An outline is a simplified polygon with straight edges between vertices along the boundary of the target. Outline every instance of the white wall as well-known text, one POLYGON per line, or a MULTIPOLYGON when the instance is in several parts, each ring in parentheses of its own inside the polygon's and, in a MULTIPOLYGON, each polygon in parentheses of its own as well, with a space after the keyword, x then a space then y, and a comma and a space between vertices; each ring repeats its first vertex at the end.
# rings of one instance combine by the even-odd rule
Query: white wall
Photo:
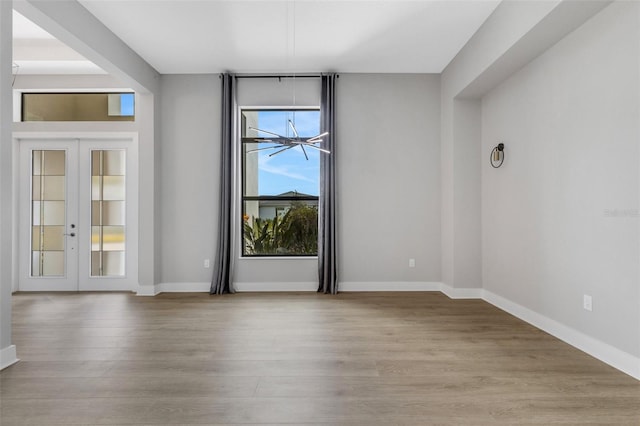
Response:
POLYGON ((240 107, 319 107, 320 103, 320 91, 321 87, 320 78, 299 76, 298 78, 241 78, 238 80, 237 93, 237 102, 240 107))
POLYGON ((482 183, 483 280, 485 289, 533 311, 635 356, 640 356, 639 216, 640 66, 640 4, 633 2, 617 2, 608 7, 484 97, 482 101, 482 153, 488 155, 492 147, 502 140, 506 146, 506 159, 502 168, 495 170, 482 158, 482 183), (583 294, 593 295, 593 313, 582 309, 583 294))
POLYGON ((438 75, 341 74, 337 84, 337 200, 339 240, 338 252, 339 282, 387 282, 393 284, 399 282, 440 282, 440 79, 438 75), (415 258, 416 268, 409 268, 409 258, 415 258))

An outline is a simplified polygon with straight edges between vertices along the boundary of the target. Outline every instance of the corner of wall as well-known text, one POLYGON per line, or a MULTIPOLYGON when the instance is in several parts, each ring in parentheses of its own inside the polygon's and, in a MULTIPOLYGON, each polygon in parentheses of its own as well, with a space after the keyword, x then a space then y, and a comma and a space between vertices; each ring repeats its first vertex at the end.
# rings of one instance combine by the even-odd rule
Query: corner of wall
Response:
POLYGON ((160 293, 159 292, 156 288, 156 285, 139 285, 138 288, 136 295, 139 296, 154 296, 160 293))
POLYGON ((447 284, 443 283, 441 285, 441 292, 447 296, 451 299, 483 299, 483 288, 465 288, 453 287, 447 284))

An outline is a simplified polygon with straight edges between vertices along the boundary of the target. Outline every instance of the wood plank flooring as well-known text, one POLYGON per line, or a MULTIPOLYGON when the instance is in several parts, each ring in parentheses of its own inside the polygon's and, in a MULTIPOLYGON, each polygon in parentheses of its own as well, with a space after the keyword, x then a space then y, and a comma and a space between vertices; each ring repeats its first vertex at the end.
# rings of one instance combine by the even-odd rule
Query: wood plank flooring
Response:
POLYGON ((148 424, 273 425, 532 425, 567 424, 640 425, 640 382, 480 300, 450 300, 440 293, 350 293, 333 296, 314 294, 243 294, 216 296, 201 294, 164 294, 150 298, 120 293, 79 293, 75 294, 23 293, 14 295, 14 339, 21 362, 0 372, 0 423, 4 425, 148 424))

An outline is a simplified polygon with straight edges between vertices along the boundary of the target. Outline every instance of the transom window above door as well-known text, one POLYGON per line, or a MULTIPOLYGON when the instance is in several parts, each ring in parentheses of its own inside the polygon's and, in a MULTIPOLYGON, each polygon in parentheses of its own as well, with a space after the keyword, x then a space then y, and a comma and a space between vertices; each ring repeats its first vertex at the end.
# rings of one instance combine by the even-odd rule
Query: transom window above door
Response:
POLYGON ((21 121, 59 121, 63 122, 72 121, 135 121, 135 93, 112 93, 38 93, 24 92, 21 98, 21 121))
POLYGON ((319 177, 320 151, 299 146, 283 145, 283 138, 293 137, 310 138, 320 133, 320 111, 316 109, 242 109, 241 114, 242 202, 242 256, 317 256, 319 177))

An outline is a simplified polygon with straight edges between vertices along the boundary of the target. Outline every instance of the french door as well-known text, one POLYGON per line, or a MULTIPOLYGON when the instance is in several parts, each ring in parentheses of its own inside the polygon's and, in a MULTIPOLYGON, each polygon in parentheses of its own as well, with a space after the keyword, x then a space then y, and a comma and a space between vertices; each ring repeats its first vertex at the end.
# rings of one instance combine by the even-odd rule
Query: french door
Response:
POLYGON ((32 139, 20 141, 19 238, 19 291, 137 290, 137 162, 137 150, 133 140, 89 139, 32 139))

